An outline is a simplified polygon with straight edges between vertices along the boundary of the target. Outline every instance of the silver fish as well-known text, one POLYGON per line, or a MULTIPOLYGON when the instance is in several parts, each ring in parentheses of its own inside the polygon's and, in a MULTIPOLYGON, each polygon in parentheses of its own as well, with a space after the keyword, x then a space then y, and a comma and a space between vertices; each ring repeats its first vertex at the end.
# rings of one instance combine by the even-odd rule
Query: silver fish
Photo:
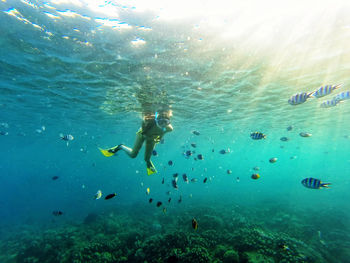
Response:
POLYGON ((294 95, 289 98, 288 103, 292 105, 296 105, 304 103, 309 97, 310 99, 310 96, 312 96, 314 92, 307 93, 303 92, 301 93, 299 93, 294 95))
POLYGON ((336 84, 338 85, 328 85, 322 86, 315 91, 312 96, 318 98, 328 95, 334 90, 341 87, 341 84, 336 84))
POLYGON ((310 137, 313 135, 310 133, 306 132, 302 132, 298 134, 302 137, 310 137))

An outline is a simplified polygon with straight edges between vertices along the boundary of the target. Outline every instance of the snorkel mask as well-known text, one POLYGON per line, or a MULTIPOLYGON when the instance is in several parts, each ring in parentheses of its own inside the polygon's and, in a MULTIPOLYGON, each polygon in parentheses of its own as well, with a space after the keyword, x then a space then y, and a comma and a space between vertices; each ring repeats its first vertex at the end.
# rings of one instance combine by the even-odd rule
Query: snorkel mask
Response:
POLYGON ((155 119, 156 125, 160 128, 165 132, 166 130, 166 125, 167 127, 170 123, 170 122, 169 118, 164 117, 160 117, 158 113, 159 112, 155 112, 155 119))

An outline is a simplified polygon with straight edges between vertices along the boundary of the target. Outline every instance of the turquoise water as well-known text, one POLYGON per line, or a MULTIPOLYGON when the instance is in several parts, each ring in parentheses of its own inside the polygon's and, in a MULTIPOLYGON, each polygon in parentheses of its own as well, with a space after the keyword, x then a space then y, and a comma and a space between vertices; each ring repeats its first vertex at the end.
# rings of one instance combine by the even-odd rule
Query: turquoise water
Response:
POLYGON ((345 1, 300 4, 287 1, 284 6, 273 2, 261 3, 254 1, 230 5, 226 2, 178 3, 150 1, 146 6, 142 2, 86 1, 2 1, 0 5, 0 70, 1 74, 0 97, 0 190, 2 197, 0 204, 0 262, 350 262, 349 202, 350 142, 350 101, 345 101, 332 108, 321 108, 320 104, 340 92, 350 90, 350 33, 349 4, 345 1), (131 159, 122 152, 111 158, 104 157, 98 150, 122 143, 132 147, 144 110, 156 111, 164 107, 172 109, 174 131, 166 135, 164 143, 156 146, 158 155, 151 158, 159 173, 147 177, 142 148, 137 159, 131 159), (287 101, 295 93, 312 91, 323 85, 340 83, 342 87, 324 98, 312 98, 297 106, 290 106, 287 101), (308 189, 301 184, 301 179, 313 177, 332 184, 330 189, 308 189), (116 192, 117 196, 110 200, 93 200, 98 189, 105 195, 116 192), (252 140, 249 133, 259 131, 268 135, 265 140, 252 140), (59 133, 74 135, 74 140, 68 143, 60 139, 59 133), (199 181, 187 184, 182 180, 183 172, 199 181), (172 188, 173 173, 179 173, 178 190, 172 188), (191 229, 191 218, 198 220, 198 230, 191 229), (187 150, 195 150, 195 154, 187 159, 183 153, 187 150), (299 132, 310 132, 312 137, 301 137, 299 132), (203 154, 205 160, 194 160, 196 154, 203 154), (251 175, 258 172, 261 177, 257 180, 251 179, 251 175), (230 153, 222 155, 218 151, 230 148, 230 153), (63 211, 61 216, 54 216, 52 211, 63 211), (279 158, 275 164, 268 161, 273 157, 279 158), (284 136, 290 138, 285 143, 279 139, 284 136), (161 207, 156 207, 157 200, 163 203, 161 207))

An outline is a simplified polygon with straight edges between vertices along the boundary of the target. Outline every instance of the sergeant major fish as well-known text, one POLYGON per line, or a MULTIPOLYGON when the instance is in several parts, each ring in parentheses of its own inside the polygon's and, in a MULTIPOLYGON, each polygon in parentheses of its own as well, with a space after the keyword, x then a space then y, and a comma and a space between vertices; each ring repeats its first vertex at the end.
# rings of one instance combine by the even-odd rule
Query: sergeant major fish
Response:
POLYGON ((66 144, 68 148, 69 145, 69 141, 75 140, 74 139, 74 137, 70 134, 63 135, 61 132, 59 135, 62 141, 63 140, 67 142, 66 144))
POLYGON ((306 187, 312 189, 318 189, 325 188, 329 188, 328 186, 332 183, 323 183, 318 179, 313 178, 309 177, 311 178, 306 178, 301 181, 302 184, 306 187))
POLYGON ((342 92, 336 95, 333 99, 337 101, 341 101, 345 100, 350 99, 350 91, 345 91, 347 92, 342 92))
POLYGON ((304 102, 314 94, 314 92, 307 93, 303 92, 301 93, 299 93, 294 95, 289 98, 288 103, 292 105, 296 105, 304 103, 304 102))
POLYGON ((61 139, 66 141, 70 141, 74 140, 74 137, 70 134, 63 135, 62 133, 59 135, 61 139))
POLYGON ((322 86, 315 91, 314 92, 312 95, 314 97, 319 98, 327 95, 331 93, 332 91, 341 87, 341 84, 337 84, 339 85, 328 85, 322 86))
POLYGON ((332 100, 328 100, 324 102, 319 106, 322 108, 328 108, 337 106, 337 105, 340 101, 334 99, 332 100))
POLYGON ((255 140, 265 139, 266 137, 266 135, 260 132, 252 132, 250 135, 251 138, 255 140))

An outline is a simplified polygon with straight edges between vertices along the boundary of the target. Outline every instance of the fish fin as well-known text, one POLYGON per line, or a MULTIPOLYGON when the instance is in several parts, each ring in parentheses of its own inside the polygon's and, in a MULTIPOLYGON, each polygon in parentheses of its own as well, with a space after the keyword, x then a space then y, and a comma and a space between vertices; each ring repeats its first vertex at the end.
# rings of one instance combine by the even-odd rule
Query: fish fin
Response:
POLYGON ((150 160, 150 165, 151 166, 147 167, 147 174, 149 175, 153 175, 151 174, 157 173, 157 171, 155 167, 151 161, 150 160))
POLYGON ((332 184, 331 183, 321 183, 321 187, 327 188, 331 188, 328 186, 332 184))
POLYGON ((114 152, 115 148, 119 146, 116 146, 108 149, 105 149, 99 148, 100 152, 106 157, 110 157, 114 155, 115 155, 116 152, 114 152))

